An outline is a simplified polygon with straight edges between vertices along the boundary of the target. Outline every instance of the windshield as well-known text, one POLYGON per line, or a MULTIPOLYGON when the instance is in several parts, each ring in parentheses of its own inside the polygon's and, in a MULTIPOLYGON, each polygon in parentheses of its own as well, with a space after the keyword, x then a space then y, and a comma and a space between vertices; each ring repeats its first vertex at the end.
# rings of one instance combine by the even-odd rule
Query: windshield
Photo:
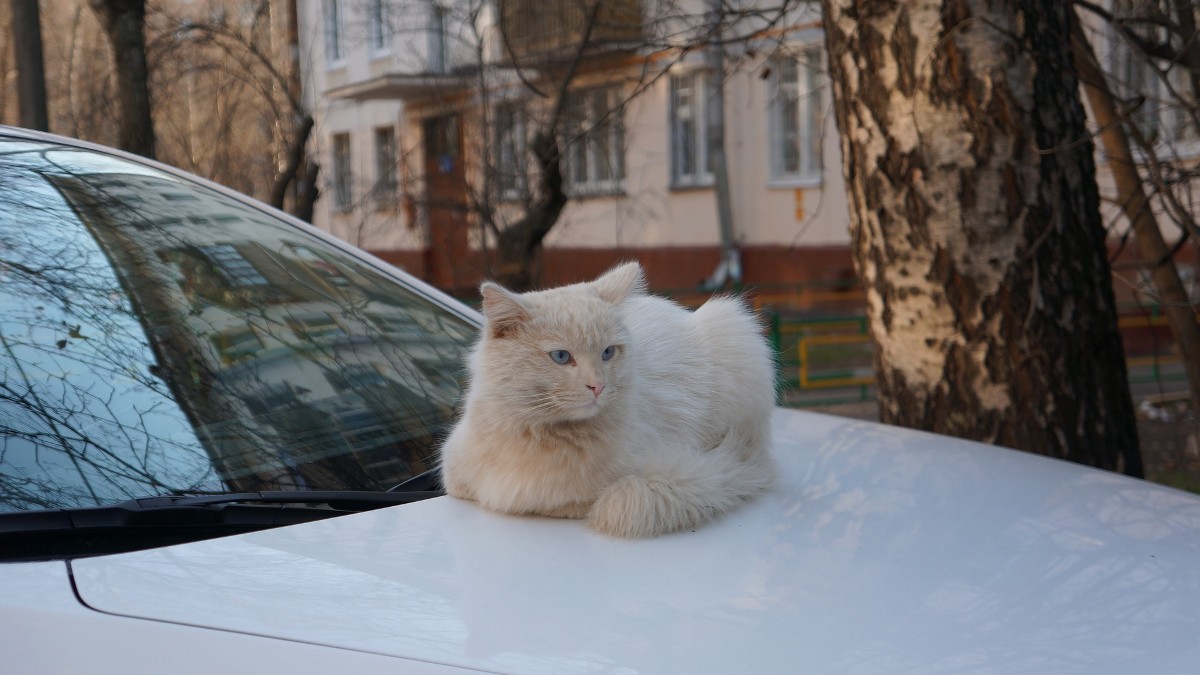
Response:
POLYGON ((476 326, 347 253, 268 213, 186 180, 93 151, 0 137, 0 511, 98 506, 151 495, 294 490, 385 490, 433 466, 436 441, 446 431, 459 395, 463 355, 476 335, 476 326))

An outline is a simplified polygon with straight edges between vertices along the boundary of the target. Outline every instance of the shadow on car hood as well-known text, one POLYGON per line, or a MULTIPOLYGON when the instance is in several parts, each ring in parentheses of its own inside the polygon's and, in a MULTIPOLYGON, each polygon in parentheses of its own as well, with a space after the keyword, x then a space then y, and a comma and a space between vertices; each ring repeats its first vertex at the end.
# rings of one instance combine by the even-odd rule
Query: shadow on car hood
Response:
POLYGON ((498 516, 456 499, 444 498, 314 523, 160 549, 72 562, 79 598, 99 611, 500 672, 528 673, 741 672, 927 673, 953 671, 1118 673, 1191 671, 1200 659, 1200 497, 1045 458, 890 427, 806 413, 778 411, 774 419, 781 479, 776 491, 705 527, 651 540, 614 540, 588 531, 581 522, 498 516))

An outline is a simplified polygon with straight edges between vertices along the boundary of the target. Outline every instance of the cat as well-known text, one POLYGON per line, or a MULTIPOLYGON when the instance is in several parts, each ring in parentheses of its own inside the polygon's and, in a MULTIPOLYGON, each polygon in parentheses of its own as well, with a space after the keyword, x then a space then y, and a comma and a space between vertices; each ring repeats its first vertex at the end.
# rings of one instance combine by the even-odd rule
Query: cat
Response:
POLYGON ((593 281, 519 295, 489 281, 481 286, 484 332, 467 360, 468 381, 463 412, 440 450, 442 481, 448 493, 496 512, 585 519, 595 531, 618 537, 649 537, 695 527, 771 488, 776 470, 770 454, 770 419, 775 401, 774 358, 755 317, 738 298, 717 295, 693 312, 666 299, 647 294, 642 266, 635 262, 617 266, 593 281))

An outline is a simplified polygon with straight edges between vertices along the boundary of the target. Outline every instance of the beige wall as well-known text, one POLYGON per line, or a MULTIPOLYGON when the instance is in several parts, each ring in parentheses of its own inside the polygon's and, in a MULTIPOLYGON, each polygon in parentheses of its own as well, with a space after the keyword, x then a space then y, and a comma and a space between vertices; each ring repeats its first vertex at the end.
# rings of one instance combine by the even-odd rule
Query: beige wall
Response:
MULTIPOLYGON (((841 171, 840 150, 828 93, 825 102, 826 110, 822 157, 825 169, 820 184, 801 187, 771 184, 768 157, 768 86, 762 75, 762 60, 747 63, 729 77, 726 84, 726 148, 735 234, 743 245, 814 246, 847 245, 849 241, 846 199, 841 171)), ((601 197, 573 200, 548 241, 549 246, 576 247, 641 247, 719 245, 715 188, 670 188, 669 104, 669 82, 665 77, 631 104, 626 119, 626 194, 624 198, 601 197)))

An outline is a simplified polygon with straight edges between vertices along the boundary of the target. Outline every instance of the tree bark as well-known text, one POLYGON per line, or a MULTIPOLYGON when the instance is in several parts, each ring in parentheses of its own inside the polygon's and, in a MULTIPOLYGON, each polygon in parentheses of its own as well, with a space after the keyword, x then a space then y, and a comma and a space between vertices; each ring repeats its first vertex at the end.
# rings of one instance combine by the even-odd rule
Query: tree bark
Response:
POLYGON ((304 165, 308 159, 307 151, 308 141, 315 124, 313 117, 306 114, 292 131, 293 135, 289 142, 285 160, 286 164, 275 178, 271 190, 269 203, 276 208, 283 210, 288 188, 302 175, 304 165))
POLYGON ((1019 0, 922 0, 900 3, 822 0, 824 22, 849 201, 855 265, 867 291, 869 323, 875 346, 881 416, 884 421, 989 442, 1135 475, 1142 469, 1094 177, 1094 166, 1069 50, 1070 18, 1066 4, 1019 0))
POLYGON ((296 196, 292 214, 303 221, 312 223, 315 204, 321 192, 318 184, 319 164, 310 160, 305 165, 303 175, 297 183, 296 196))
POLYGON ((41 35, 39 9, 37 0, 14 0, 11 4, 11 31, 17 68, 19 120, 21 126, 35 130, 48 131, 49 127, 46 97, 43 50, 41 35))
POLYGON ((118 130, 117 147, 151 158, 155 158, 155 137, 152 121, 144 31, 145 13, 145 0, 90 0, 90 5, 105 32, 113 53, 114 70, 117 83, 118 130))

